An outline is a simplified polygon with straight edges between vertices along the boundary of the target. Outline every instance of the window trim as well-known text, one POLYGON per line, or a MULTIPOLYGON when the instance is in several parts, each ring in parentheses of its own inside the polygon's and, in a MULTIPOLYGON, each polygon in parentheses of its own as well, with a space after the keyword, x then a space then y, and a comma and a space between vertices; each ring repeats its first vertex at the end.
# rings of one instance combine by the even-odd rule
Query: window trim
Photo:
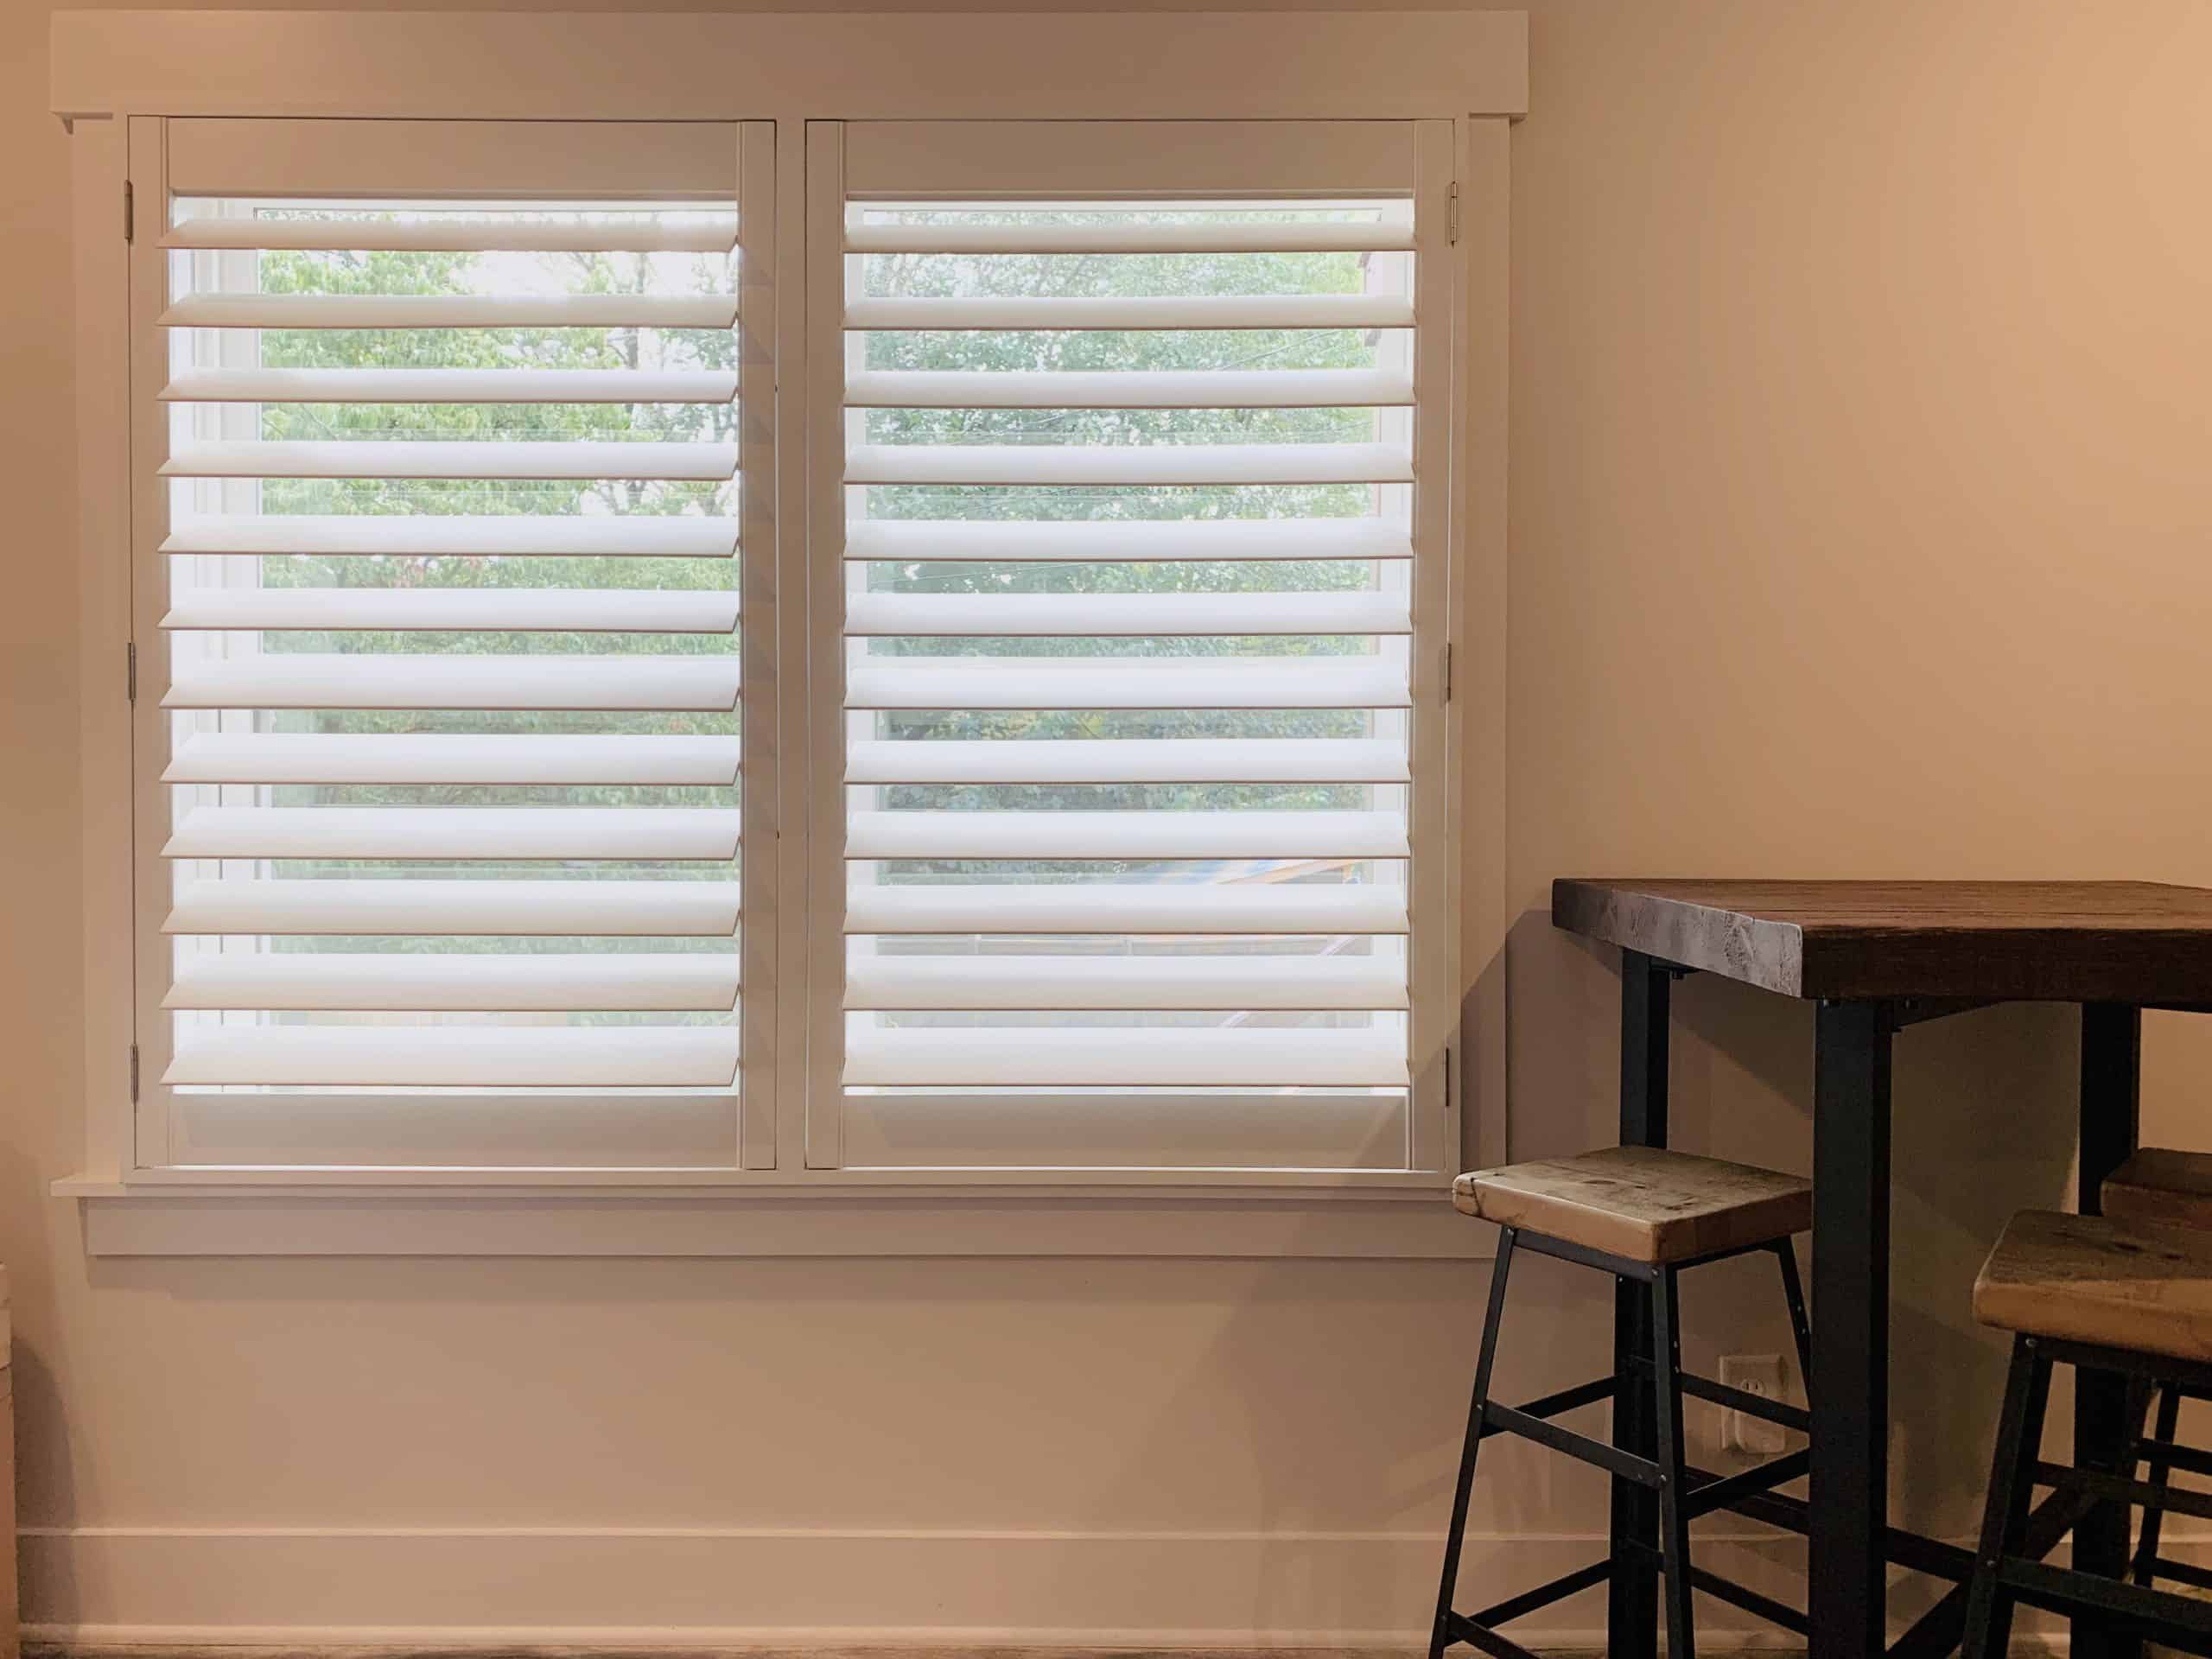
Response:
MULTIPOLYGON (((1506 130, 1526 109, 1526 20, 1521 13, 1075 14, 576 16, 557 40, 515 14, 60 12, 53 23, 53 107, 72 133, 80 512, 87 1173, 54 1187, 83 1201, 88 1243, 144 1251, 348 1252, 405 1235, 386 1207, 404 1200, 486 1218, 482 1252, 666 1254, 777 1253, 771 1211, 910 1213, 918 1227, 858 1230, 850 1254, 978 1249, 972 1228, 934 1226, 950 1202, 986 1205, 1006 1221, 988 1241, 1007 1254, 1121 1254, 1103 1234, 1072 1251, 1052 1208, 1074 1202, 1129 1218, 1135 1254, 1467 1255, 1487 1250, 1463 1229, 1406 1225, 1437 1205, 1435 1177, 1336 1179, 1266 1172, 1079 1171, 1045 1192, 1037 1172, 808 1172, 792 1154, 777 1169, 644 1174, 367 1172, 209 1179, 130 1166, 130 708, 124 695, 129 616, 128 343, 111 320, 129 314, 128 251, 118 225, 130 114, 773 121, 777 286, 796 295, 804 270, 804 119, 1447 118, 1454 124, 1463 332, 1452 356, 1458 410, 1455 724, 1446 796, 1459 808, 1460 1037, 1463 1159, 1502 1157, 1505 1131, 1503 804, 1506 130), (238 1225, 288 1205, 335 1217, 375 1211, 353 1244, 323 1228, 238 1225), (639 1217, 611 1245, 558 1219, 578 1206, 639 1217), (1331 1242, 1343 1217, 1395 1213, 1368 1249, 1331 1242), (729 1249, 703 1249, 695 1208, 729 1219, 729 1249), (1243 1218, 1310 1216, 1287 1240, 1243 1218), (945 74, 913 76, 918 55, 945 66, 945 74)), ((805 536, 787 509, 779 525, 778 644, 784 663, 806 660, 805 536)), ((786 1058, 803 1052, 806 1005, 786 943, 774 1046, 786 1058)), ((802 1068, 783 1064, 771 1107, 777 1145, 804 1145, 802 1068)), ((806 859, 784 856, 774 897, 788 937, 803 896, 806 859)), ((804 499, 804 446, 787 442, 775 462, 780 499, 804 499)), ((774 324, 785 359, 803 343, 802 307, 786 302, 774 324)), ((777 748, 795 754, 799 697, 785 698, 777 748)), ((786 780, 786 823, 805 798, 786 780)))

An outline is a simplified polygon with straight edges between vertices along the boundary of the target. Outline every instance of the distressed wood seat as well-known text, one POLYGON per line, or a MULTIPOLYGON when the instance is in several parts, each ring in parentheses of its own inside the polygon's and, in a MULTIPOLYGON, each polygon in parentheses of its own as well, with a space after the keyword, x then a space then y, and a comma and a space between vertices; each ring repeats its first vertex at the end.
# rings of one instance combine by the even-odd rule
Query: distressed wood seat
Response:
MULTIPOLYGON (((2176 1227, 2212 1236, 2212 1154, 2164 1147, 2143 1147, 2133 1154, 2101 1184, 2101 1209, 2105 1217, 2137 1227, 2176 1227)), ((2179 1443, 2180 1408, 2184 1400, 2212 1400, 2212 1391, 2169 1378, 2158 1384, 2155 1424, 2139 1446, 2148 1464, 2148 1481, 2161 1497, 2146 1503, 2130 1571, 2134 1582, 2149 1588, 2162 1576, 2208 1588, 2198 1568, 2162 1554, 2163 1519, 2171 1502, 2171 1472, 2177 1458, 2197 1466, 2204 1453, 2179 1443)), ((2140 1414, 2132 1402, 2129 1408, 2131 1427, 2140 1414)))
POLYGON ((1429 1645, 1429 1659, 1461 1643, 1491 1659, 1535 1659, 1497 1628, 1601 1583, 1628 1600, 1650 1593, 1657 1568, 1670 1654, 1695 1654, 1692 1589, 1712 1594, 1803 1638, 1810 1628, 1802 1612, 1693 1562, 1688 1525, 1696 1515, 1757 1504, 1766 1516, 1808 1513, 1804 1504, 1774 1490, 1808 1473, 1809 1450, 1791 1451, 1724 1478, 1688 1463, 1683 1427, 1684 1396, 1694 1395, 1802 1433, 1811 1427, 1808 1410, 1683 1370, 1678 1278, 1688 1268, 1755 1252, 1775 1257, 1802 1374, 1809 1369, 1809 1334, 1791 1236, 1811 1224, 1811 1186, 1801 1179, 1763 1169, 1651 1147, 1623 1147, 1461 1174, 1452 1186, 1456 1208, 1502 1227, 1429 1645), (1497 1433, 1513 1434, 1610 1472, 1615 1482, 1606 1557, 1469 1614, 1453 1603, 1480 1445, 1497 1433), (1615 1372, 1513 1407, 1491 1396, 1511 1263, 1526 1249, 1611 1274, 1618 1318, 1628 1335, 1615 1372), (1604 1441, 1554 1420, 1604 1402, 1612 1406, 1611 1438, 1604 1441))
POLYGON ((2102 1183, 2101 1210, 2106 1217, 2138 1224, 2180 1226, 2212 1231, 2212 1154, 2164 1147, 2142 1147, 2132 1154, 2102 1183))
POLYGON ((1811 1183, 1779 1172, 1659 1148, 1624 1146, 1464 1173, 1454 1181, 1453 1203, 1464 1213, 1641 1262, 1675 1263, 1788 1238, 1812 1225, 1811 1183))
POLYGON ((2131 1218, 2037 1211, 2015 1215, 1989 1255, 1974 1288, 1974 1311, 1980 1323, 2014 1333, 2012 1364, 1967 1608, 1963 1659, 1987 1659, 2006 1652, 2014 1603, 2022 1599, 2060 1613, 2120 1615, 2137 1634, 2192 1652, 2212 1653, 2212 1602, 2157 1586, 2162 1578, 2201 1590, 2212 1586, 2212 1573, 2158 1554, 2159 1521, 2167 1510, 2212 1519, 2212 1493, 2172 1488, 2170 1468, 2212 1469, 2212 1459, 2173 1440, 2179 1398, 2212 1398, 2212 1232, 2131 1218), (2125 1436, 2119 1461, 2079 1455, 2069 1465, 2044 1461, 2041 1440, 2052 1372, 2056 1365, 2126 1379, 2125 1436), (2145 1519, 2129 1583, 2048 1563, 2045 1557, 2097 1503, 2142 1507, 2145 1519), (2035 1488, 2056 1488, 2047 1504, 2073 1517, 2055 1529, 2031 1529, 2035 1488), (2138 1433, 2152 1390, 2164 1390, 2159 1427, 2151 1438, 2138 1433), (2136 1479, 2136 1465, 2149 1460, 2151 1478, 2136 1479))
POLYGON ((1993 1250, 1974 1287, 1974 1310, 1979 1322, 2001 1330, 2195 1362, 2212 1362, 2212 1248, 2183 1230, 2063 1212, 2032 1211, 2016 1215, 1993 1250))

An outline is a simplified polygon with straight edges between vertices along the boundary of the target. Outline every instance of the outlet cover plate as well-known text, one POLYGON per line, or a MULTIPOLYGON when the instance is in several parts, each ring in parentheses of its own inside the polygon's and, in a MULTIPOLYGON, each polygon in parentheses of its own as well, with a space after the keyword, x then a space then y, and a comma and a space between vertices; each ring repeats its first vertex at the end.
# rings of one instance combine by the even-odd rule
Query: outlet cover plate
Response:
MULTIPOLYGON (((1738 1355, 1721 1357, 1719 1380, 1723 1383, 1777 1402, 1783 1400, 1783 1362, 1780 1355, 1738 1355)), ((1742 1455, 1761 1457, 1778 1455, 1787 1449, 1783 1427, 1737 1409, 1727 1410, 1723 1427, 1723 1449, 1742 1455)))

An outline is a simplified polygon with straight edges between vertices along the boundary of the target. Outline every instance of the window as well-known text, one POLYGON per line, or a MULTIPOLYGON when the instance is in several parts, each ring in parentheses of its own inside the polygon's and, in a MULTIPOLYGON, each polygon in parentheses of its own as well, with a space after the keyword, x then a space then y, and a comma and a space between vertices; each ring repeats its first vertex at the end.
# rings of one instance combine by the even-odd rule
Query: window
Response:
POLYGON ((554 44, 524 22, 428 13, 301 19, 69 12, 55 23, 54 103, 74 124, 86 659, 116 670, 85 689, 88 866, 119 877, 88 895, 88 1222, 97 1249, 362 1249, 696 1251, 1056 1249, 1430 1255, 1470 1248, 1431 1204, 1440 1174, 1497 1147, 1503 1110, 1495 1010, 1499 997, 1505 123, 1525 105, 1524 22, 1515 14, 1253 16, 575 15, 554 44), (1484 1077, 1483 1141, 1456 1106, 1484 1077))
POLYGON ((766 389, 744 343, 768 292, 745 272, 740 220, 767 208, 739 179, 769 179, 764 135, 734 124, 560 124, 148 120, 133 123, 137 177, 159 181, 159 229, 135 250, 142 446, 137 452, 142 893, 139 1156, 163 1166, 730 1168, 773 1157, 741 1037, 770 950, 741 923, 761 852, 742 827, 773 785, 743 760, 769 702, 739 610, 750 542, 770 542, 765 446, 741 429, 766 389))
POLYGON ((1403 1171, 1436 1166, 1455 991, 1443 982, 1451 914, 1444 816, 1452 265, 1444 253, 1452 151, 1449 123, 814 125, 810 156, 817 395, 833 429, 815 448, 817 614, 842 618, 841 729, 815 734, 826 778, 811 901, 818 951, 842 963, 841 1003, 814 1009, 810 1162, 849 1166, 1403 1171))

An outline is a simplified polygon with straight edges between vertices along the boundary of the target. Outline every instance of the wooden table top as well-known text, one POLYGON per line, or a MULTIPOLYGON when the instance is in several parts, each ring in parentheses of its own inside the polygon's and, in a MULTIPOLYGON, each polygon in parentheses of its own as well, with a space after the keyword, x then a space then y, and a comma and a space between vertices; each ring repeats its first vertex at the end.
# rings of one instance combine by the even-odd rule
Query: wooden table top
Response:
POLYGON ((1551 918, 1560 928, 1787 995, 1804 998, 2031 1000, 2212 1007, 2212 889, 2145 882, 2064 882, 1562 879, 1554 882, 1551 918))

